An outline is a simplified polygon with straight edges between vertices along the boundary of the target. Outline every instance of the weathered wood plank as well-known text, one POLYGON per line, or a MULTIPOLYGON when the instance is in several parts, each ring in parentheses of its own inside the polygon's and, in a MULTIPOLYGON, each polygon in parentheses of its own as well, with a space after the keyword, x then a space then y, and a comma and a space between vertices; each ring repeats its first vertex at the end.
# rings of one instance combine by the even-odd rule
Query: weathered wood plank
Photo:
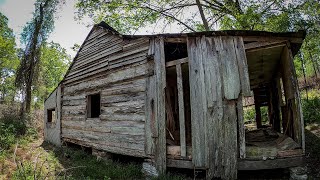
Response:
POLYGON ((223 50, 220 50, 220 58, 224 59, 222 61, 221 59, 222 65, 223 84, 224 90, 224 97, 229 100, 238 98, 240 91, 240 82, 238 66, 234 45, 233 38, 231 37, 221 37, 223 50))
POLYGON ((123 106, 119 107, 118 105, 118 107, 110 106, 104 107, 106 106, 101 107, 101 113, 104 114, 108 114, 121 113, 126 114, 124 113, 129 113, 144 114, 145 112, 144 107, 144 103, 142 100, 142 103, 137 105, 138 106, 123 106))
POLYGON ((293 137, 292 137, 297 143, 302 145, 302 134, 301 121, 302 117, 299 110, 298 105, 297 83, 293 62, 291 51, 288 46, 284 46, 282 54, 281 57, 281 61, 282 77, 285 95, 287 110, 288 115, 285 117, 289 118, 287 122, 287 123, 291 123, 292 126, 293 124, 293 137))
POLYGON ((179 117, 180 138, 181 154, 182 157, 186 157, 186 141, 185 124, 184 100, 183 95, 184 97, 183 88, 183 83, 182 76, 181 65, 179 64, 176 65, 177 79, 178 98, 179 117))
POLYGON ((166 67, 177 66, 175 65, 186 63, 188 62, 188 58, 183 58, 181 59, 170 61, 166 63, 166 67))
POLYGON ((261 41, 259 42, 264 41, 289 41, 293 43, 301 43, 303 42, 303 38, 295 37, 271 37, 255 36, 243 36, 244 41, 246 42, 261 41))
POLYGON ((250 160, 239 160, 238 163, 238 170, 258 170, 267 169, 284 168, 302 166, 304 163, 304 157, 292 157, 294 158, 289 158, 277 159, 261 161, 261 160, 256 161, 250 160))
POLYGON ((125 68, 129 66, 129 65, 142 64, 146 63, 147 61, 146 57, 144 56, 140 56, 142 57, 135 58, 129 61, 126 61, 122 63, 116 64, 109 64, 111 65, 105 63, 97 66, 92 69, 84 70, 83 72, 72 75, 74 76, 70 76, 64 80, 66 81, 64 82, 69 83, 75 81, 79 81, 79 80, 93 76, 97 75, 96 74, 112 70, 114 70, 117 68, 125 68))
POLYGON ((146 84, 145 79, 138 79, 136 80, 124 83, 120 83, 116 84, 113 86, 105 87, 101 92, 101 96, 107 96, 124 94, 128 94, 133 93, 142 92, 146 91, 146 84))
POLYGON ((222 116, 222 93, 221 88, 222 82, 220 73, 221 63, 219 62, 218 55, 215 44, 212 38, 204 37, 201 40, 201 51, 204 59, 203 63, 204 73, 205 88, 206 104, 206 113, 205 132, 206 146, 206 166, 208 169, 206 178, 211 179, 214 177, 217 170, 218 163, 219 143, 218 145, 219 137, 219 133, 220 129, 218 128, 220 120, 222 116))
POLYGON ((243 98, 242 94, 241 94, 238 99, 237 104, 237 113, 238 121, 237 119, 238 125, 238 133, 239 141, 238 139, 239 156, 240 159, 244 159, 246 158, 245 135, 244 117, 243 116, 243 103, 242 98, 243 98))
POLYGON ((244 46, 242 37, 235 37, 234 40, 235 51, 236 55, 239 73, 241 86, 242 91, 242 95, 246 97, 247 96, 251 96, 250 82, 248 68, 247 62, 246 53, 244 49, 244 46))
POLYGON ((67 114, 63 114, 62 112, 62 121, 85 121, 86 119, 86 118, 85 114, 79 115, 67 114))
POLYGON ((98 88, 103 86, 107 86, 111 84, 124 82, 122 81, 132 79, 147 75, 150 69, 149 70, 149 65, 146 63, 136 66, 135 66, 128 68, 122 70, 109 72, 109 73, 104 76, 106 77, 99 79, 94 80, 96 81, 90 81, 70 86, 66 86, 65 89, 65 94, 68 94, 77 92, 86 91, 90 89, 93 89, 98 88))
POLYGON ((117 147, 111 146, 107 144, 96 143, 91 141, 86 141, 74 139, 73 137, 69 138, 67 137, 63 137, 63 140, 67 142, 70 142, 84 146, 91 147, 99 150, 103 150, 109 152, 117 154, 139 157, 146 157, 144 150, 133 149, 121 147, 117 147))
POLYGON ((305 152, 305 129, 303 115, 302 106, 301 101, 299 88, 297 76, 294 64, 294 58, 291 49, 290 43, 288 41, 287 44, 287 48, 288 46, 290 50, 288 51, 290 60, 291 60, 290 66, 291 70, 293 73, 293 83, 295 87, 295 91, 296 107, 297 114, 296 115, 296 121, 298 125, 297 131, 299 131, 299 140, 297 141, 301 146, 304 154, 305 152))
POLYGON ((112 48, 114 44, 115 45, 119 45, 123 44, 123 40, 121 38, 113 36, 112 34, 112 36, 108 35, 110 36, 105 36, 103 40, 100 43, 99 40, 94 41, 96 42, 91 43, 91 47, 85 45, 84 48, 81 49, 77 57, 77 62, 76 64, 77 66, 81 64, 86 63, 86 59, 88 59, 92 56, 96 55, 100 51, 112 48))
POLYGON ((166 171, 166 128, 165 119, 166 115, 165 106, 165 99, 166 77, 165 59, 164 46, 164 41, 162 37, 158 38, 160 39, 156 39, 155 44, 155 56, 154 54, 156 85, 156 98, 155 102, 156 106, 156 115, 155 113, 156 122, 158 125, 158 137, 156 140, 156 149, 155 156, 157 167, 159 173, 165 173, 166 171))
POLYGON ((206 162, 205 159, 206 155, 206 147, 205 143, 206 143, 205 135, 206 131, 202 131, 205 129, 206 108, 205 85, 204 77, 203 60, 201 49, 201 38, 196 38, 188 37, 187 42, 189 62, 190 94, 191 112, 192 144, 193 152, 192 157, 192 161, 195 167, 204 167, 206 162))
POLYGON ((224 154, 222 162, 223 167, 224 165, 224 170, 222 175, 222 179, 237 179, 237 146, 237 122, 236 105, 235 101, 231 100, 226 102, 225 103, 226 112, 224 116, 224 154))
POLYGON ((100 119, 103 121, 140 121, 144 122, 145 120, 145 115, 143 114, 129 113, 125 113, 127 114, 102 114, 100 115, 100 119))
POLYGON ((155 121, 155 110, 154 106, 156 86, 155 81, 155 76, 150 76, 150 77, 146 79, 146 84, 147 91, 146 89, 145 104, 145 112, 146 116, 145 127, 145 139, 146 137, 145 148, 146 154, 150 155, 154 155, 155 149, 155 143, 153 137, 158 137, 157 132, 155 126, 156 126, 155 121))
POLYGON ((144 100, 145 96, 145 92, 143 91, 139 92, 137 92, 125 94, 114 95, 106 96, 102 96, 101 99, 101 104, 109 106, 108 105, 109 103, 124 102, 131 101, 144 100))
POLYGON ((84 98, 82 99, 68 100, 63 100, 62 103, 63 106, 71 106, 82 105, 86 105, 86 99, 84 98))
POLYGON ((125 51, 141 46, 145 46, 145 45, 149 46, 149 38, 145 37, 137 39, 136 39, 128 44, 127 44, 123 46, 123 50, 125 51))
POLYGON ((66 137, 70 138, 72 137, 73 139, 89 141, 102 143, 107 144, 105 143, 110 143, 111 146, 120 146, 118 145, 113 145, 111 144, 118 143, 127 143, 127 147, 125 148, 140 149, 144 149, 144 135, 121 134, 119 133, 101 132, 91 131, 87 131, 79 129, 75 129, 63 128, 62 131, 62 137, 66 137), (130 147, 130 144, 136 145, 140 146, 138 147, 140 148, 130 147))
POLYGON ((244 47, 246 50, 260 48, 264 47, 268 47, 277 45, 282 44, 284 47, 286 43, 286 41, 260 41, 258 42, 254 42, 245 44, 244 47))

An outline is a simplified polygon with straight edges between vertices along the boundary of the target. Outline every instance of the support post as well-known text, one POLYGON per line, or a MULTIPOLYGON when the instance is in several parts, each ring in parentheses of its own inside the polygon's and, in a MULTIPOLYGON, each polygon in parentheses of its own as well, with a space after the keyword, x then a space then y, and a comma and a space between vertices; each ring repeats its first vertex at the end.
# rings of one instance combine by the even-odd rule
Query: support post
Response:
POLYGON ((186 140, 185 127, 185 123, 184 106, 183 89, 182 73, 181 68, 181 64, 177 64, 176 66, 177 78, 178 99, 179 113, 179 117, 180 135, 180 141, 181 155, 182 157, 186 157, 186 140))
POLYGON ((261 112, 260 107, 261 107, 260 103, 258 99, 258 91, 254 90, 254 100, 255 104, 256 120, 256 127, 258 128, 262 127, 261 112))

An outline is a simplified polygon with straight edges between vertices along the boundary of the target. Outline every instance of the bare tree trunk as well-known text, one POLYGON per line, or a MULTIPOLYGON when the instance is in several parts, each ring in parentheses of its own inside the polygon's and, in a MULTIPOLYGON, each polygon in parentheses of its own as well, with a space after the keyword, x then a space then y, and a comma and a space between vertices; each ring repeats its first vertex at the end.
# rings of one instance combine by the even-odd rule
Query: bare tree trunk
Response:
POLYGON ((38 19, 35 19, 34 24, 35 22, 35 30, 33 33, 33 35, 30 53, 26 55, 26 58, 28 58, 30 63, 29 65, 29 69, 27 73, 26 87, 25 91, 26 91, 25 103, 26 109, 25 107, 25 112, 29 114, 31 111, 32 91, 32 89, 34 74, 35 69, 39 62, 39 52, 40 54, 39 48, 40 48, 38 39, 40 32, 42 28, 43 19, 44 15, 44 6, 45 8, 50 0, 48 0, 43 4, 45 5, 40 4, 40 14, 38 19))
MULTIPOLYGON (((305 85, 307 86, 306 76, 305 69, 305 63, 301 54, 301 51, 299 54, 301 61, 302 65, 302 69, 304 78, 305 85)), ((307 89, 305 89, 306 91, 306 96, 308 102, 308 87, 304 87, 307 89)))
POLYGON ((312 63, 316 78, 318 77, 318 74, 320 71, 318 63, 316 62, 311 52, 311 49, 308 43, 306 42, 308 52, 312 63))
POLYGON ((318 77, 318 75, 319 69, 317 68, 318 66, 316 62, 314 60, 313 56, 310 51, 310 50, 309 48, 308 52, 311 59, 312 63, 316 78, 318 77))
POLYGON ((200 0, 196 0, 196 3, 198 7, 201 17, 202 21, 203 21, 203 25, 204 25, 206 31, 210 31, 210 30, 207 19, 205 17, 202 6, 200 2, 200 0))
POLYGON ((26 87, 26 97, 25 101, 26 105, 26 109, 25 110, 28 115, 31 111, 31 104, 32 92, 31 94, 32 81, 28 81, 26 87))

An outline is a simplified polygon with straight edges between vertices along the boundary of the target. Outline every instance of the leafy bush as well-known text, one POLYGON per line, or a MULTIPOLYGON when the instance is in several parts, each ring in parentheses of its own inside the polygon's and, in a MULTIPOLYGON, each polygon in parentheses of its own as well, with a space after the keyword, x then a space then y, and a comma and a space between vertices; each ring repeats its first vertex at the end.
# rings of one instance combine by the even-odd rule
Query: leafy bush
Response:
POLYGON ((9 149, 13 144, 20 143, 24 140, 31 138, 33 139, 37 137, 37 131, 32 128, 31 125, 28 125, 28 118, 22 119, 18 114, 18 109, 17 107, 13 107, 5 106, 2 105, 0 109, 0 154, 9 149))
POLYGON ((320 94, 319 90, 313 90, 309 92, 308 93, 308 99, 307 101, 306 94, 302 93, 302 106, 304 119, 306 123, 313 123, 317 122, 320 123, 320 94))
MULTIPOLYGON (((256 112, 255 114, 255 109, 252 105, 251 107, 248 107, 244 108, 244 120, 246 124, 249 124, 255 122, 256 112)), ((266 107, 261 107, 260 110, 261 108, 261 113, 262 123, 264 123, 268 122, 268 108, 266 107)))

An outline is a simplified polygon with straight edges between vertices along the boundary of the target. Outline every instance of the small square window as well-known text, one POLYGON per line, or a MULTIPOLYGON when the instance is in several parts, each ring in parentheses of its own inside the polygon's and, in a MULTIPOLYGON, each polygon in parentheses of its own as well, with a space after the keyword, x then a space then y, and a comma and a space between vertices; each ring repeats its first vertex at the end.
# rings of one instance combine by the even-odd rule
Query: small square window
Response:
POLYGON ((47 112, 47 122, 50 123, 55 123, 56 121, 56 116, 55 109, 48 109, 47 112))
POLYGON ((98 118, 100 115, 100 94, 94 94, 92 95, 88 95, 87 98, 87 117, 90 118, 98 118))

